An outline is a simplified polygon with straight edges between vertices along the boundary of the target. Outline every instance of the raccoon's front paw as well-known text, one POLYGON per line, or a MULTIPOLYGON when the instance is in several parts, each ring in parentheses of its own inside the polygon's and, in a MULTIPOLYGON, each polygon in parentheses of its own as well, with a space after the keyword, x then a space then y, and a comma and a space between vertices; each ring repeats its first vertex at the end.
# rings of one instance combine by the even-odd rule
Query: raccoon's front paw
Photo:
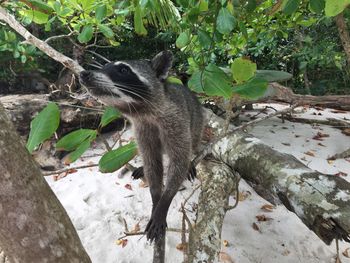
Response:
POLYGON ((162 215, 159 215, 153 214, 150 220, 147 225, 145 230, 147 238, 147 240, 149 240, 151 242, 158 240, 163 236, 165 235, 166 227, 167 229, 166 217, 162 215))
POLYGON ((140 167, 133 171, 131 176, 134 180, 139 179, 144 177, 144 173, 142 165, 141 167, 140 167))
POLYGON ((192 182, 197 176, 196 168, 195 167, 193 163, 191 161, 188 173, 188 180, 192 182))

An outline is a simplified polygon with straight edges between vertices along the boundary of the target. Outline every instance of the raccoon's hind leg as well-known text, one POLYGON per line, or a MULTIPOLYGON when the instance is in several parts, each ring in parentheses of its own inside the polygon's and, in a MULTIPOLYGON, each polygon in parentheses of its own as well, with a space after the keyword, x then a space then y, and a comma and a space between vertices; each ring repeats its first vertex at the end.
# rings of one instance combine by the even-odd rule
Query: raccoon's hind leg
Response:
MULTIPOLYGON (((187 177, 190 182, 194 181, 194 180, 197 176, 197 172, 195 167, 193 163, 191 162, 187 177)), ((145 176, 144 175, 143 166, 136 168, 132 173, 131 177, 135 180, 138 179, 140 179, 145 176)))

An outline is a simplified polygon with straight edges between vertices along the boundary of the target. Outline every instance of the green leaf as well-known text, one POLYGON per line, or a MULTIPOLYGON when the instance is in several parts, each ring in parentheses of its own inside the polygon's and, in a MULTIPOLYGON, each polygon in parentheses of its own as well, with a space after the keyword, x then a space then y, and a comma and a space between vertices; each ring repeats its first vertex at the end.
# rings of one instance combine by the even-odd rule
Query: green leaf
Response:
POLYGON ((80 144, 87 140, 91 141, 95 139, 97 135, 97 131, 96 130, 88 129, 81 129, 71 132, 60 139, 56 144, 56 150, 59 151, 63 150, 67 151, 71 151, 76 149, 80 144))
POLYGON ((48 12, 52 12, 53 10, 53 8, 46 3, 42 1, 38 0, 28 0, 28 2, 32 5, 30 6, 24 1, 23 3, 24 3, 30 7, 32 8, 35 7, 36 7, 36 9, 42 10, 48 12))
POLYGON ((32 21, 38 24, 44 24, 48 22, 49 15, 45 13, 35 10, 25 10, 22 12, 21 10, 21 12, 24 16, 28 18, 32 21))
MULTIPOLYGON (((80 2, 83 9, 83 10, 88 11, 92 8, 94 3, 95 3, 95 0, 79 0, 79 2, 80 2)), ((72 0, 71 2, 73 2, 72 0)))
POLYGON ((101 21, 106 17, 107 13, 107 7, 104 3, 103 5, 99 5, 96 9, 95 14, 95 18, 96 16, 97 21, 101 21))
POLYGON ((179 79, 175 77, 171 76, 170 75, 167 79, 167 82, 170 83, 176 84, 183 85, 182 81, 179 79))
POLYGON ((325 7, 325 0, 310 0, 310 7, 309 5, 310 10, 318 14, 321 14, 325 7))
POLYGON ((329 17, 335 16, 342 12, 350 3, 350 0, 326 0, 325 9, 325 15, 329 17))
POLYGON ((253 12, 257 6, 257 1, 255 0, 248 0, 248 4, 247 4, 246 8, 249 13, 253 12))
POLYGON ((64 162, 65 164, 69 164, 74 162, 90 147, 91 143, 91 141, 89 140, 85 140, 72 152, 68 154, 68 155, 64 157, 64 162))
POLYGON ((176 45, 178 48, 182 48, 188 45, 190 41, 190 37, 188 33, 186 32, 182 32, 178 37, 176 40, 176 45))
POLYGON ((22 64, 26 63, 27 59, 26 55, 21 55, 21 63, 24 63, 22 64))
POLYGON ((192 90, 201 92, 204 91, 207 95, 212 96, 222 96, 226 98, 230 98, 232 94, 232 88, 230 84, 230 81, 228 77, 220 68, 213 64, 209 64, 204 70, 205 71, 200 71, 193 74, 189 82, 189 86, 192 90))
POLYGON ((145 28, 143 24, 142 17, 142 13, 141 6, 139 5, 137 5, 135 10, 134 17, 134 22, 135 32, 140 35, 145 35, 147 34, 147 30, 145 28))
POLYGON ((246 82, 233 87, 233 93, 235 93, 246 99, 256 99, 264 95, 266 91, 268 84, 266 80, 258 78, 254 78, 246 82))
POLYGON ((100 126, 100 127, 104 127, 106 126, 113 121, 119 118, 120 118, 121 115, 119 111, 117 111, 114 107, 108 106, 105 110, 103 115, 101 119, 100 126))
POLYGON ((113 30, 106 25, 102 24, 98 25, 99 30, 101 31, 104 36, 108 38, 112 38, 114 37, 114 33, 113 30))
POLYGON ((124 146, 122 146, 117 149, 110 151, 103 155, 99 162, 99 170, 103 173, 110 173, 115 171, 119 169, 128 162, 136 155, 137 151, 137 146, 135 142, 130 142, 130 143, 124 146))
POLYGON ((217 29, 220 33, 224 34, 228 34, 229 33, 234 29, 236 24, 236 20, 234 16, 231 14, 227 8, 221 8, 218 15, 216 23, 217 23, 217 29))
POLYGON ((295 12, 298 8, 299 6, 300 0, 284 0, 284 4, 283 11, 285 14, 290 15, 295 12))
POLYGON ((254 76, 257 68, 256 64, 248 59, 242 58, 236 58, 231 65, 232 76, 237 83, 241 83, 248 80, 254 76))
POLYGON ((93 26, 91 24, 84 26, 84 27, 82 31, 78 36, 78 38, 79 42, 83 43, 87 43, 88 42, 92 39, 93 35, 93 26))
POLYGON ((204 86, 201 80, 202 72, 203 71, 198 71, 194 72, 188 82, 188 87, 193 91, 197 93, 204 93, 203 86, 204 86))
POLYGON ((279 82, 288 80, 292 78, 293 76, 293 75, 287 72, 274 70, 257 70, 256 73, 256 78, 264 79, 265 80, 269 82, 279 82))
POLYGON ((198 39, 200 44, 203 48, 207 48, 210 47, 212 40, 210 36, 207 32, 202 30, 198 30, 198 39))
POLYGON ((240 21, 239 24, 240 31, 241 31, 243 36, 247 41, 248 39, 248 33, 246 27, 244 23, 240 21))
POLYGON ((199 6, 199 10, 200 12, 204 12, 208 10, 208 4, 207 0, 200 0, 199 6))
POLYGON ((30 153, 41 143, 52 136, 57 129, 59 125, 60 115, 58 106, 54 103, 50 102, 32 121, 30 127, 31 127, 29 137, 26 146, 30 153))

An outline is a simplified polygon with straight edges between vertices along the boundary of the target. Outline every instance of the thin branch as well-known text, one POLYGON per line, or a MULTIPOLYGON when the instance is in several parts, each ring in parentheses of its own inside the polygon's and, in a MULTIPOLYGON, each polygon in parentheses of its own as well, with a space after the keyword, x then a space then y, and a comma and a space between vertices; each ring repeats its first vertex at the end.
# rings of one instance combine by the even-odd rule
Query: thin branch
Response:
MULTIPOLYGON (((147 233, 143 231, 141 232, 124 232, 124 236, 119 237, 118 240, 130 236, 144 235, 147 233)), ((182 229, 171 228, 167 228, 166 231, 168 232, 172 232, 181 233, 182 231, 182 229)), ((189 231, 186 231, 186 233, 189 233, 189 231)))
POLYGON ((65 34, 54 36, 48 38, 43 42, 48 43, 51 41, 63 38, 68 38, 73 35, 77 33, 75 31, 71 31, 69 34, 65 34))
POLYGON ((280 111, 275 112, 258 119, 253 120, 242 125, 234 128, 228 132, 228 133, 221 136, 220 136, 211 142, 207 144, 205 148, 194 158, 192 162, 195 167, 205 156, 206 156, 211 153, 212 147, 219 141, 223 138, 230 135, 234 134, 235 132, 239 130, 243 130, 249 126, 254 125, 260 122, 273 117, 281 114, 285 114, 291 111, 299 105, 296 104, 292 106, 280 111))
POLYGON ((66 67, 73 71, 76 74, 78 74, 85 69, 81 66, 80 66, 78 62, 64 55, 56 50, 50 46, 45 42, 32 35, 29 31, 18 22, 13 15, 9 14, 3 7, 0 7, 0 20, 5 22, 13 29, 19 34, 24 37, 27 42, 35 46, 52 58, 57 61, 61 63, 66 67))
POLYGON ((50 172, 43 173, 44 176, 54 175, 62 173, 71 171, 72 170, 84 169, 86 168, 95 167, 99 165, 97 164, 87 164, 89 165, 85 165, 73 167, 63 169, 50 172))

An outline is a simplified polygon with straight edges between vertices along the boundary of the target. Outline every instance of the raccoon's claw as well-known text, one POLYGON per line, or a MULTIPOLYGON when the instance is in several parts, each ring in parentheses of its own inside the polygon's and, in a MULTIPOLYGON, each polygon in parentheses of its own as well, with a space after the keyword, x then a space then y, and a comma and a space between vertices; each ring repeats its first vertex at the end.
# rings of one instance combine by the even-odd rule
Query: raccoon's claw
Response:
POLYGON ((192 162, 191 162, 188 174, 188 180, 192 182, 197 176, 196 168, 195 167, 192 162))
POLYGON ((159 216, 153 215, 147 225, 145 230, 147 238, 151 243, 154 241, 159 240, 163 235, 164 237, 165 233, 167 226, 166 220, 164 216, 159 216))
POLYGON ((133 171, 131 176, 134 180, 139 179, 143 177, 144 177, 143 167, 142 166, 133 171))

